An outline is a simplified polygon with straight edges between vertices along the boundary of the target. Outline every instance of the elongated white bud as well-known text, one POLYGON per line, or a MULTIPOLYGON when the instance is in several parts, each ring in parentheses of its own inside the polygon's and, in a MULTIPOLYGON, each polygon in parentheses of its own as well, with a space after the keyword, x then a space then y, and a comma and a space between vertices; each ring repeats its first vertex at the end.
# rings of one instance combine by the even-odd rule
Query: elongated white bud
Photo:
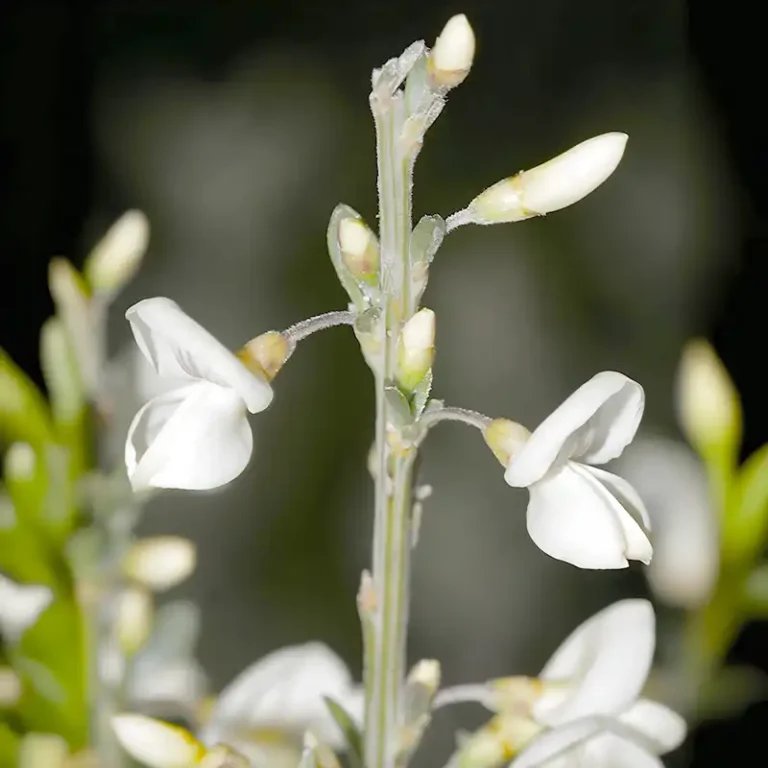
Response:
POLYGON ((436 85, 452 88, 460 84, 467 76, 471 68, 475 53, 475 34, 465 14, 458 14, 449 19, 431 51, 429 63, 431 76, 436 85))
POLYGON ((424 308, 418 311, 404 326, 401 332, 398 348, 398 365, 396 377, 401 388, 407 391, 413 391, 430 369, 434 359, 435 321, 435 315, 432 310, 424 308))
POLYGON ((628 137, 625 133, 614 132, 604 134, 585 141, 541 165, 501 181, 488 188, 473 200, 466 210, 455 215, 459 223, 493 224, 518 221, 552 212, 574 204, 592 192, 612 174, 622 158, 628 137))
POLYGON ((139 715, 126 714, 117 716, 112 719, 112 726, 119 742, 130 756, 149 768, 189 768, 197 764, 205 754, 205 749, 186 730, 155 719, 139 715))
POLYGON ((118 219, 94 248, 86 260, 84 266, 84 273, 94 292, 112 296, 122 289, 133 277, 139 268, 147 247, 149 236, 149 226, 146 216, 139 210, 130 210, 118 219))

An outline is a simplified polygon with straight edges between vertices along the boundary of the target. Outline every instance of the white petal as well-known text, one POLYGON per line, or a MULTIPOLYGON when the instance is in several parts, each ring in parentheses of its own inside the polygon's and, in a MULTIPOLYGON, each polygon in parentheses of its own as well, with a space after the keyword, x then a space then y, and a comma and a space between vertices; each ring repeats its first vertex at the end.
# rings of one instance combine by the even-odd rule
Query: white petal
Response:
POLYGON ((112 718, 112 725, 118 740, 129 755, 150 768, 189 768, 197 763, 204 753, 200 744, 185 730, 151 718, 139 715, 120 715, 112 718))
POLYGON ((719 569, 720 535, 718 520, 709 498, 709 489, 703 465, 688 447, 670 439, 646 438, 636 442, 621 458, 621 472, 630 479, 647 503, 653 524, 654 536, 654 557, 646 574, 652 589, 665 603, 689 609, 700 607, 708 600, 715 585, 719 569))
POLYGON ((340 734, 327 709, 323 697, 328 696, 344 705, 350 700, 355 701, 350 673, 343 661, 327 647, 319 642, 283 648, 268 655, 241 673, 221 694, 209 722, 203 730, 202 740, 208 744, 216 743, 229 730, 247 728, 270 728, 294 732, 300 736, 307 728, 312 728, 321 740, 338 746, 340 734))
POLYGON ((567 696, 549 699, 546 693, 534 704, 534 713, 538 721, 548 725, 556 725, 590 715, 616 715, 625 711, 640 693, 649 672, 655 647, 655 617, 651 603, 643 599, 629 599, 617 602, 594 615, 574 630, 553 655, 540 674, 540 678, 546 681, 568 683, 567 696))
POLYGON ((566 468, 530 487, 530 499, 527 510, 527 528, 532 539, 542 551, 555 558, 582 568, 611 569, 628 567, 628 559, 649 560, 651 555, 650 543, 638 525, 611 494, 584 467, 571 463, 566 468))
POLYGON ((9 642, 16 642, 26 630, 36 623, 39 617, 51 604, 53 597, 51 590, 47 587, 39 585, 27 585, 19 584, 0 574, 0 632, 9 642))
POLYGON ((629 739, 611 732, 604 732, 587 741, 580 750, 580 759, 579 766, 583 765, 592 768, 664 768, 662 762, 652 753, 639 744, 629 739))
POLYGON ((588 717, 562 725, 544 733, 538 737, 515 758, 509 768, 535 768, 539 766, 553 766, 557 760, 557 765, 577 767, 578 763, 567 760, 568 756, 574 756, 585 742, 605 730, 609 723, 604 717, 588 717))
POLYGON ((634 436, 642 416, 644 405, 644 391, 638 383, 620 373, 608 371, 599 373, 579 388, 548 417, 543 421, 509 463, 505 475, 506 482, 513 487, 527 487, 540 480, 556 465, 560 465, 570 458, 592 464, 602 464, 618 456, 634 436))
POLYGON ((646 699, 641 698, 619 717, 620 722, 636 730, 646 737, 653 746, 657 754, 662 754, 674 750, 683 743, 687 730, 685 720, 675 712, 662 704, 646 699))
POLYGON ((271 402, 273 393, 269 383, 253 374, 239 359, 170 299, 160 297, 144 300, 132 306, 126 313, 139 348, 162 377, 203 380, 234 389, 244 401, 251 412, 255 413, 265 409, 271 402))
POLYGON ((252 433, 246 417, 242 401, 233 390, 205 382, 200 382, 153 399, 138 412, 130 427, 126 444, 125 461, 131 485, 137 490, 153 487, 204 490, 221 486, 238 476, 247 466, 253 447, 252 433))

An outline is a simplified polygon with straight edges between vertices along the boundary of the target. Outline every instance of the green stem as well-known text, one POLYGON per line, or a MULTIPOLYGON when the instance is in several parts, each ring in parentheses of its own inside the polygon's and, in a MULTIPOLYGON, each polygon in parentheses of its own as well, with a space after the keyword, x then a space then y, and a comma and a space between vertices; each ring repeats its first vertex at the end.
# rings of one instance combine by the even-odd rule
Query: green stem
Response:
POLYGON ((404 118, 404 106, 398 94, 384 101, 372 98, 372 109, 376 123, 377 143, 381 269, 381 289, 384 303, 381 327, 382 363, 376 378, 376 449, 375 508, 372 580, 376 603, 371 618, 372 636, 366 650, 366 682, 365 764, 367 768, 394 768, 397 759, 401 695, 405 677, 409 593, 411 500, 413 455, 400 455, 389 447, 387 427, 397 420, 390 416, 384 389, 395 379, 397 339, 409 307, 411 280, 409 258, 411 214, 412 159, 401 151, 398 141, 404 118))

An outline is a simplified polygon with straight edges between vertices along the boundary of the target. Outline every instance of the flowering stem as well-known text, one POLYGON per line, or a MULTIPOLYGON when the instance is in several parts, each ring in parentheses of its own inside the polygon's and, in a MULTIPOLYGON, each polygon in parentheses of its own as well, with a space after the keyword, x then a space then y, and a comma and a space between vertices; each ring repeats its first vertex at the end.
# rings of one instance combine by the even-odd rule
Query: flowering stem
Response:
POLYGON ((439 423, 446 421, 451 421, 460 422, 476 428, 482 431, 491 423, 491 419, 483 414, 476 411, 462 408, 447 406, 443 406, 439 408, 425 412, 419 420, 419 423, 425 435, 427 430, 439 423))
POLYGON ((349 311, 333 311, 306 319, 295 324, 283 331, 284 336, 294 343, 306 338, 318 331, 341 325, 353 325, 355 321, 355 314, 349 311))
POLYGON ((404 119, 404 105, 400 94, 382 96, 373 94, 370 102, 376 124, 381 262, 381 288, 383 317, 380 326, 381 364, 376 374, 375 507, 372 584, 375 597, 369 624, 372 628, 366 650, 365 768, 394 768, 397 759, 401 696, 405 676, 409 591, 413 454, 407 455, 394 451, 389 444, 388 426, 396 422, 384 391, 395 380, 396 350, 405 308, 410 307, 410 284, 409 246, 411 229, 411 194, 413 159, 398 143, 404 119))

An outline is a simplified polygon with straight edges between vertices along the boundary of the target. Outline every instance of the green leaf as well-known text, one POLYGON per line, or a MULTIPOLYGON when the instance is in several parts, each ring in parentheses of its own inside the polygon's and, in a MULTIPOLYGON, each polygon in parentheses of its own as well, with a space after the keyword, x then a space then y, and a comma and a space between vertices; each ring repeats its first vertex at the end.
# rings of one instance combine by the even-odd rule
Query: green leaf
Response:
POLYGON ((35 385, 0 347, 0 440, 9 443, 18 441, 28 443, 37 449, 53 440, 53 431, 47 404, 43 396, 35 385))
POLYGON ((5 766, 18 766, 18 757, 20 742, 20 738, 16 733, 12 731, 8 725, 4 723, 0 723, 0 765, 5 766))
POLYGON ((387 406, 387 414, 394 427, 400 430, 413 423, 413 415, 408 400, 401 390, 395 386, 386 386, 384 392, 385 399, 387 406))
POLYGON ((358 727, 352 718, 341 705, 328 696, 323 696, 324 700, 332 717, 342 732, 347 748, 348 757, 351 768, 362 768, 363 764, 363 741, 362 736, 358 727))
POLYGON ((419 418, 426 408, 432 388, 433 378, 432 370, 430 369, 417 386, 412 395, 412 409, 415 418, 419 418))
POLYGON ((723 557, 729 562, 741 563, 750 561, 764 548, 768 534, 768 443, 754 452, 745 462, 737 475, 731 504, 723 522, 723 557))
POLYGON ((768 563, 763 563, 751 572, 745 582, 743 595, 746 609, 753 616, 764 618, 768 616, 768 563))
POLYGON ((422 217, 412 232, 410 240, 410 264, 412 287, 411 313, 415 312, 427 285, 429 268, 436 253, 443 241, 446 231, 445 221, 438 215, 431 215, 422 217))
POLYGON ((88 712, 85 685, 86 678, 83 627, 80 611, 73 599, 60 593, 36 623, 24 633, 17 647, 12 649, 11 660, 14 669, 22 680, 23 693, 16 709, 26 729, 30 731, 59 734, 67 740, 73 750, 83 748, 87 739, 88 712))

